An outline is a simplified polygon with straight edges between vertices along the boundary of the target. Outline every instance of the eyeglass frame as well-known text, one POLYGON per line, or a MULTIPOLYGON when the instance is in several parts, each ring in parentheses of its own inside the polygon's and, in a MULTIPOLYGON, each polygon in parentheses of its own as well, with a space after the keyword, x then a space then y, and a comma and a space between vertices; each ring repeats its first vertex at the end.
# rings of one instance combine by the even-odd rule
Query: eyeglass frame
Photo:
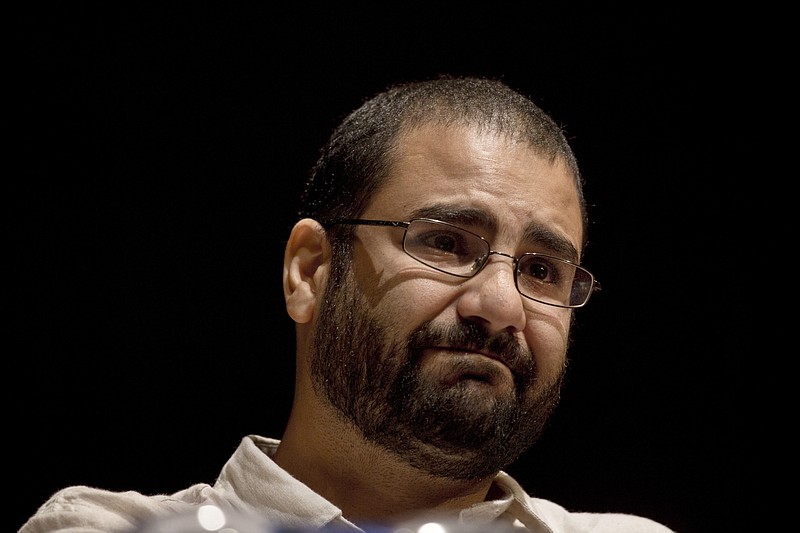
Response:
POLYGON ((456 277, 467 279, 474 277, 485 268, 491 255, 498 255, 512 259, 515 287, 520 295, 530 300, 556 307, 573 309, 585 306, 594 292, 599 291, 601 287, 597 279, 588 269, 569 260, 543 253, 535 252, 527 252, 516 256, 503 252, 493 250, 488 240, 478 234, 452 223, 430 218, 414 218, 408 221, 397 221, 366 219, 337 218, 320 222, 323 226, 332 225, 359 225, 389 227, 399 228, 404 230, 402 250, 410 257, 421 264, 440 272, 456 277), (411 224, 416 221, 428 222, 453 227, 461 231, 475 236, 485 243, 488 250, 480 266, 469 275, 456 274, 442 269, 425 262, 411 254, 407 249, 406 244, 407 231, 411 224), (518 281, 520 273, 519 263, 522 258, 528 256, 542 257, 564 263, 587 274, 591 281, 591 286, 581 304, 567 305, 550 302, 535 298, 522 292, 518 281))

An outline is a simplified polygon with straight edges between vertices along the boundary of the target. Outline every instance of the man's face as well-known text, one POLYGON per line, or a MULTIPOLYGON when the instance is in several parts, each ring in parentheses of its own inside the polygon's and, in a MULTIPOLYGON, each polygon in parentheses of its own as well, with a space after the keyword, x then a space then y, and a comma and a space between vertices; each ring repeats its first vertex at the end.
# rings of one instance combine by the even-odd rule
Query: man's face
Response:
MULTIPOLYGON (((433 475, 457 479, 483 478, 508 465, 537 439, 557 402, 566 362, 571 311, 525 299, 516 290, 511 259, 493 254, 484 269, 472 278, 463 279, 433 270, 403 253, 403 229, 359 225, 353 245, 353 258, 342 279, 329 279, 317 318, 312 369, 313 386, 368 440, 395 453, 412 465, 433 475)), ((516 256, 526 252, 545 252, 576 260, 582 237, 582 219, 574 180, 564 165, 543 160, 526 145, 463 128, 424 127, 404 136, 386 184, 378 191, 361 218, 406 221, 419 216, 440 219, 470 229, 486 238, 494 250, 516 256)))

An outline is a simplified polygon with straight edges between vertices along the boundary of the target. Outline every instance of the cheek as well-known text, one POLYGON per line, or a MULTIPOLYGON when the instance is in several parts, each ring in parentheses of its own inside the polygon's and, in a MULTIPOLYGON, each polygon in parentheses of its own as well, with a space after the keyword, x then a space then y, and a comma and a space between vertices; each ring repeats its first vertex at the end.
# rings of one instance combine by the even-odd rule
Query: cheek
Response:
POLYGON ((536 358, 536 363, 542 376, 554 377, 562 372, 565 362, 569 339, 570 314, 566 313, 562 315, 553 316, 537 315, 529 318, 524 335, 529 347, 536 358))
POLYGON ((424 322, 430 321, 439 316, 448 305, 448 291, 443 288, 442 284, 419 278, 400 281, 396 278, 391 283, 391 287, 383 293, 380 304, 383 314, 402 329, 409 331, 416 328, 424 322))
POLYGON ((453 293, 452 289, 440 280, 432 279, 436 274, 412 264, 410 268, 390 270, 388 266, 382 271, 368 270, 362 271, 358 286, 362 296, 362 304, 368 308, 361 311, 370 312, 384 327, 389 336, 399 336, 404 337, 424 323, 440 317, 449 304, 453 293))
POLYGON ((378 310, 387 317, 402 320, 417 318, 430 319, 447 304, 448 298, 452 298, 452 285, 439 273, 417 262, 399 251, 383 251, 383 256, 379 258, 364 254, 365 263, 356 265, 355 272, 362 291, 373 309, 378 310))

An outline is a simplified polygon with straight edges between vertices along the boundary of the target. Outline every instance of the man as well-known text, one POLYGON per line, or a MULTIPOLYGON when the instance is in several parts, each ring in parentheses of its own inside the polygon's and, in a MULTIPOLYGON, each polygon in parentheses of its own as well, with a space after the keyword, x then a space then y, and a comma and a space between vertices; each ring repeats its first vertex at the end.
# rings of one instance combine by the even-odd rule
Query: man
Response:
POLYGON ((560 397, 574 310, 586 304, 597 284, 589 271, 579 265, 586 241, 587 216, 577 162, 560 128, 531 101, 496 80, 444 78, 389 88, 353 112, 333 133, 314 168, 305 193, 301 218, 292 229, 285 250, 283 282, 287 311, 296 324, 296 375, 294 403, 282 440, 246 436, 214 485, 199 484, 170 496, 110 492, 88 487, 71 487, 57 493, 20 530, 25 533, 65 529, 127 531, 158 518, 204 505, 249 515, 270 524, 297 529, 365 528, 378 524, 407 524, 433 519, 473 528, 525 528, 530 531, 666 532, 670 529, 646 518, 620 514, 573 513, 552 502, 530 496, 503 470, 538 439, 560 397))

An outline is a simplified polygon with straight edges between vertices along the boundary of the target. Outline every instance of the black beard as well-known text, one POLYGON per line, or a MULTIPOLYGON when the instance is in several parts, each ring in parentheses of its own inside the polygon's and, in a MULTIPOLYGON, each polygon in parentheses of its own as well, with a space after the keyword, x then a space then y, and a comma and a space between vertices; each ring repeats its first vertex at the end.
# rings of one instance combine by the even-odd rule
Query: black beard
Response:
POLYGON ((434 476, 462 480, 488 477, 512 463, 540 437, 559 399, 564 371, 549 384, 538 381, 533 355, 521 347, 515 338, 507 333, 490 336, 479 324, 463 321, 444 328, 425 322, 403 342, 389 338, 392 330, 378 314, 372 311, 348 273, 340 283, 329 280, 315 329, 311 369, 314 388, 329 401, 345 419, 359 429, 366 439, 398 455, 409 464, 434 476), (514 374, 514 392, 503 397, 488 399, 463 380, 449 387, 421 373, 419 364, 424 350, 437 345, 467 347, 472 351, 487 349, 499 355, 514 374))

